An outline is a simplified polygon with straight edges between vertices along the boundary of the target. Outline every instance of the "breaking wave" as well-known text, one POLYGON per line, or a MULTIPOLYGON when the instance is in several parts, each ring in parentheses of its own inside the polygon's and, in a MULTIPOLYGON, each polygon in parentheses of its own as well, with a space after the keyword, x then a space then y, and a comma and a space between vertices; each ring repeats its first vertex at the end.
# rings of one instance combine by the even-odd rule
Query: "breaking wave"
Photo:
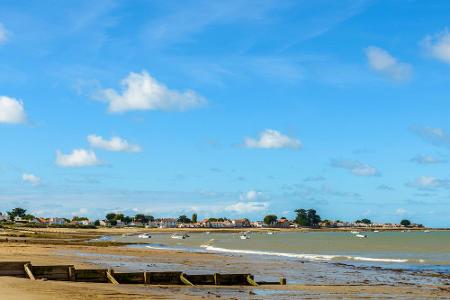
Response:
POLYGON ((360 261, 375 262, 398 263, 404 263, 408 262, 408 259, 375 258, 355 256, 337 255, 308 254, 289 253, 279 252, 262 251, 252 250, 247 250, 229 249, 216 247, 207 245, 203 245, 203 248, 209 251, 218 252, 240 254, 263 255, 269 256, 273 256, 302 259, 314 261, 321 261, 344 260, 351 260, 360 261))

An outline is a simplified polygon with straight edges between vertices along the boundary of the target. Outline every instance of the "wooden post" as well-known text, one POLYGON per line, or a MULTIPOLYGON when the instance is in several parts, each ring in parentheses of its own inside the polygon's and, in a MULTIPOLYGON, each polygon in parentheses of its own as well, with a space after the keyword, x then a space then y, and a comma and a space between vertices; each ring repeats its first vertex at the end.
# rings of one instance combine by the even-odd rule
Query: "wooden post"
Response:
POLYGON ((286 278, 284 277, 280 277, 280 285, 286 285, 287 283, 286 278))
POLYGON ((258 283, 254 281, 253 276, 251 275, 247 275, 247 281, 250 285, 254 286, 258 286, 258 283))
POLYGON ((184 275, 186 274, 182 273, 180 276, 181 281, 186 285, 192 286, 196 286, 188 280, 184 275))
POLYGON ((218 273, 214 273, 214 277, 215 285, 220 285, 220 274, 218 273))
POLYGON ((32 269, 31 264, 28 263, 24 265, 24 267, 25 271, 29 278, 29 279, 34 280, 35 280, 35 278, 32 272, 32 269))
POLYGON ((68 269, 69 273, 69 281, 75 281, 76 279, 75 273, 75 269, 74 266, 69 266, 69 271, 68 269))
POLYGON ((144 282, 145 284, 149 284, 151 283, 150 274, 149 272, 144 272, 144 282))
POLYGON ((108 269, 107 273, 106 274, 109 281, 113 284, 119 284, 119 283, 114 277, 114 270, 112 269, 108 269))

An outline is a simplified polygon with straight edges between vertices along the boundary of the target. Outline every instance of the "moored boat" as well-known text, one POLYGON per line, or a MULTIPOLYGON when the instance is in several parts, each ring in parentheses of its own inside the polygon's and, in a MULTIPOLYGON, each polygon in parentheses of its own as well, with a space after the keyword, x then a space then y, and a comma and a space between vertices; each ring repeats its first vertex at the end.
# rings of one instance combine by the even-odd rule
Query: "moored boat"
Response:
POLYGON ((148 233, 145 233, 138 235, 138 238, 145 238, 146 239, 151 238, 151 235, 148 233))

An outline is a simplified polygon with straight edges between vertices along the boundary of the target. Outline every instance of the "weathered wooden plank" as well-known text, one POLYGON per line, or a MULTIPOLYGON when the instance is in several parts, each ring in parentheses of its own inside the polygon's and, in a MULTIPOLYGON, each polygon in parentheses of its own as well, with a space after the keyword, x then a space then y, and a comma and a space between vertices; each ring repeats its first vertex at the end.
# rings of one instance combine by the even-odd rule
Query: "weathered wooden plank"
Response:
POLYGON ((118 285, 119 283, 114 277, 114 270, 110 269, 108 269, 106 275, 110 283, 118 285))
POLYGON ((185 276, 189 281, 195 285, 215 285, 215 279, 213 274, 200 274, 196 275, 184 274, 184 278, 185 276))
POLYGON ((70 280, 70 268, 74 266, 72 265, 56 265, 52 266, 33 266, 32 271, 33 269, 33 273, 37 279, 42 279, 44 278, 50 280, 70 280))
POLYGON ((250 275, 251 277, 251 274, 225 274, 216 273, 214 274, 215 278, 216 285, 247 285, 249 284, 247 278, 250 275))
POLYGON ((191 282, 184 276, 186 274, 182 273, 180 276, 180 280, 186 285, 192 286, 196 286, 191 282))
POLYGON ((119 283, 124 284, 141 284, 146 283, 145 278, 145 272, 116 272, 115 271, 114 276, 119 283))
POLYGON ((27 277, 24 267, 25 264, 30 264, 30 262, 28 261, 3 261, 5 262, 0 262, 0 276, 8 276, 23 277, 27 277))
POLYGON ((28 263, 23 266, 26 273, 29 279, 34 280, 35 280, 35 278, 32 271, 32 267, 30 263, 29 265, 28 263))
POLYGON ((181 273, 183 272, 146 272, 146 283, 149 284, 162 284, 160 285, 169 284, 183 284, 183 283, 180 278, 181 273))
POLYGON ((89 282, 104 282, 104 283, 108 282, 108 278, 106 274, 108 270, 104 269, 75 269, 75 279, 76 281, 89 282))

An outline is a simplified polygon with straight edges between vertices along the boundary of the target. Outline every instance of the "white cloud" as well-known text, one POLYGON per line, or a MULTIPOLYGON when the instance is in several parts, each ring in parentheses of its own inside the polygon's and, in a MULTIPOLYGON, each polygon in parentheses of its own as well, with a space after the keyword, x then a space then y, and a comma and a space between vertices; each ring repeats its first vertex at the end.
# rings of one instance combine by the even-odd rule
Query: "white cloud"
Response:
POLYGON ((104 150, 120 152, 140 152, 142 148, 138 145, 133 144, 129 144, 128 141, 116 136, 113 137, 109 140, 103 138, 103 137, 93 134, 86 137, 91 147, 104 149, 104 150))
POLYGON ((224 210, 231 211, 238 213, 253 213, 258 212, 265 211, 269 208, 269 203, 267 202, 240 202, 226 206, 224 210))
POLYGON ((434 35, 430 35, 426 36, 422 42, 422 45, 429 55, 437 59, 446 63, 450 63, 450 34, 446 28, 445 30, 439 33, 434 35))
POLYGON ((37 176, 33 174, 29 174, 25 173, 23 174, 22 175, 22 180, 26 182, 30 183, 34 186, 36 186, 40 184, 40 180, 42 180, 37 176))
POLYGON ((350 171, 353 175, 366 177, 371 176, 378 176, 379 172, 376 168, 364 163, 362 163, 358 161, 346 160, 341 160, 335 159, 330 162, 333 167, 340 168, 350 171))
POLYGON ((244 142, 245 147, 250 148, 274 149, 283 148, 289 148, 298 149, 302 147, 302 142, 298 139, 294 138, 284 135, 278 131, 271 129, 267 129, 259 134, 259 139, 246 138, 244 142))
POLYGON ((450 188, 450 180, 442 179, 437 178, 432 176, 422 176, 411 182, 410 182, 405 185, 412 187, 414 187, 422 189, 431 189, 446 188, 450 188))
POLYGON ((450 147, 450 133, 441 128, 427 127, 424 127, 420 128, 413 128, 412 131, 420 137, 426 141, 432 143, 433 145, 440 146, 450 147))
POLYGON ((8 39, 8 33, 6 29, 2 23, 0 23, 0 45, 5 43, 8 39))
POLYGON ((264 196, 262 192, 260 192, 253 190, 251 190, 247 192, 240 195, 240 200, 245 201, 255 201, 260 198, 263 198, 264 196))
POLYGON ((69 154, 64 154, 58 150, 56 154, 56 164, 62 167, 79 167, 92 166, 100 164, 100 162, 97 158, 95 152, 90 150, 80 149, 75 149, 69 154))
POLYGON ((431 156, 433 155, 417 155, 410 160, 413 162, 415 162, 419 164, 434 164, 445 163, 446 161, 437 157, 431 156))
POLYGON ((407 211, 403 208, 399 208, 394 212, 398 215, 404 215, 407 211))
POLYGON ((0 96, 0 123, 16 124, 25 122, 26 118, 23 102, 14 98, 9 97, 5 96, 0 96))
POLYGON ((369 65, 373 70, 387 76, 392 79, 400 81, 407 80, 411 77, 412 73, 412 69, 411 65, 397 61, 398 60, 383 49, 371 46, 366 49, 366 53, 369 65))
POLYGON ((120 82, 123 88, 121 94, 112 89, 105 89, 100 91, 95 97, 105 102, 109 103, 109 111, 115 113, 133 110, 179 110, 181 111, 200 106, 206 104, 207 100, 190 89, 182 92, 171 90, 151 76, 145 70, 141 73, 136 73, 132 72, 120 82))

